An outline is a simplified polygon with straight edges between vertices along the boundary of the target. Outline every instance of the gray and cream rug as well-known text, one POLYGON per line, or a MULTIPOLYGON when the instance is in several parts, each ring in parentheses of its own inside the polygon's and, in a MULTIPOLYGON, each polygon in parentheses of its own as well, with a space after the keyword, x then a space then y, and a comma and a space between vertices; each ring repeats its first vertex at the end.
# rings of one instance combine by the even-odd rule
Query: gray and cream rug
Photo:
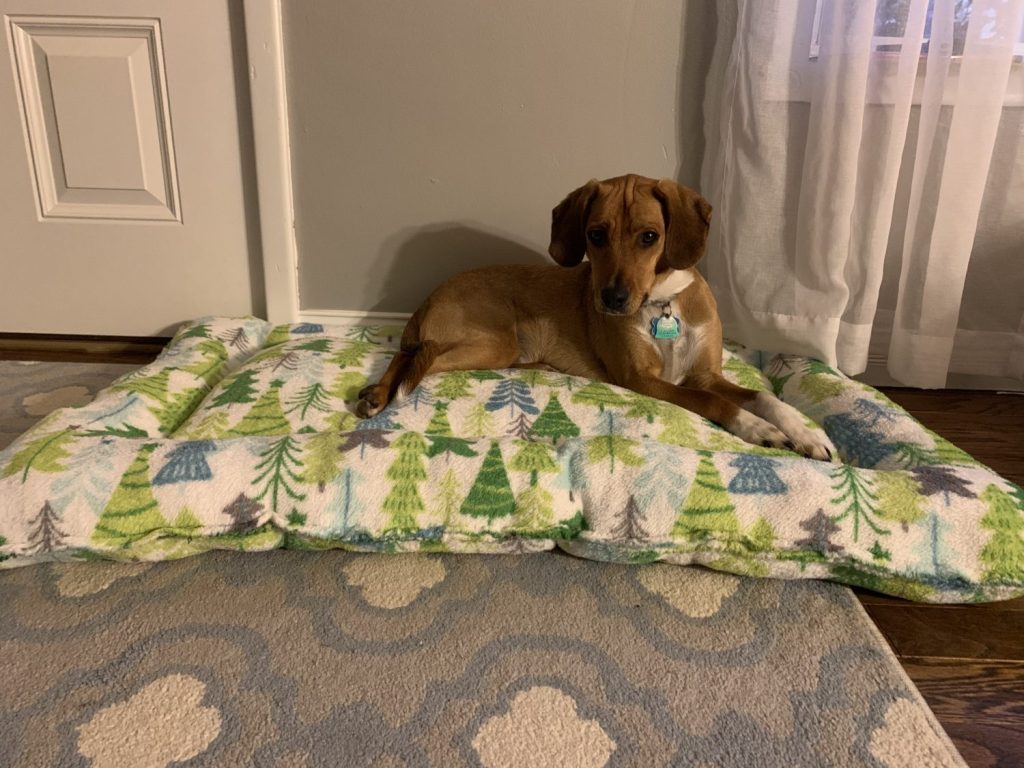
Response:
MULTIPOLYGON (((754 580, 669 565, 627 566, 579 560, 555 553, 517 556, 393 555, 276 551, 245 554, 221 552, 167 563, 126 565, 103 562, 30 566, 0 574, 0 764, 7 766, 559 766, 959 766, 963 763, 849 590, 834 584, 754 580)), ((78 403, 125 370, 122 366, 0 363, 0 443, 11 438, 49 408, 78 403)))

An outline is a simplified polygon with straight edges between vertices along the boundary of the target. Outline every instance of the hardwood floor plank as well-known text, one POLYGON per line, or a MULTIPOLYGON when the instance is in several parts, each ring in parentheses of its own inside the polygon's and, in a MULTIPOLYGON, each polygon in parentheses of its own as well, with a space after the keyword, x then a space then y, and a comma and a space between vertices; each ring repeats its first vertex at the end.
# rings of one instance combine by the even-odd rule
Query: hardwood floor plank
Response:
POLYGON ((0 333, 0 360, 20 360, 78 362, 146 364, 154 359, 170 339, 157 337, 115 337, 0 333))
POLYGON ((935 713, 945 719, 1005 726, 1017 728, 1024 741, 1024 662, 963 662, 959 660, 919 659, 905 661, 904 668, 927 700, 935 713))
POLYGON ((901 658, 923 657, 949 659, 1024 661, 1024 611, 975 610, 957 610, 948 606, 904 605, 889 605, 875 603, 864 605, 868 613, 901 658))
POLYGON ((986 722, 947 721, 940 718, 940 722, 970 768, 1021 768, 1024 764, 1024 740, 1020 736, 1024 721, 1015 726, 991 725, 986 722))

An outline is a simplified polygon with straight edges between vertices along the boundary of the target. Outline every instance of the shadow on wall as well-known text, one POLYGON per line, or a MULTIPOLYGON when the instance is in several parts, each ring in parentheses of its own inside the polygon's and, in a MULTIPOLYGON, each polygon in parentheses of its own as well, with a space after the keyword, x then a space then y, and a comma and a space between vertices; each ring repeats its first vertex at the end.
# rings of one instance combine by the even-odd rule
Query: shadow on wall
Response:
POLYGON ((701 167, 705 149, 704 126, 704 105, 707 75, 711 66, 717 32, 718 16, 715 3, 690 2, 685 5, 680 44, 681 53, 676 91, 677 149, 678 165, 675 178, 684 185, 700 190, 701 167))
POLYGON ((381 254, 393 254, 390 269, 379 285, 368 286, 368 294, 382 297, 371 309, 377 312, 413 311, 442 282, 455 274, 471 269, 499 264, 553 264, 547 254, 503 235, 487 231, 474 224, 455 222, 419 228, 406 228, 382 243, 381 254))

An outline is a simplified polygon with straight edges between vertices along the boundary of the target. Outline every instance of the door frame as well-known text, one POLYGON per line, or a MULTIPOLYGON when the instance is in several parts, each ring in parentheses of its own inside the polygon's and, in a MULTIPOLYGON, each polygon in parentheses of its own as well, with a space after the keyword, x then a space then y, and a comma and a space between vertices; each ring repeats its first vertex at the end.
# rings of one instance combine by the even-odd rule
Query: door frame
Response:
POLYGON ((254 147, 267 319, 272 322, 285 323, 298 321, 299 302, 297 272, 298 267, 295 234, 283 37, 280 0, 243 0, 254 147))

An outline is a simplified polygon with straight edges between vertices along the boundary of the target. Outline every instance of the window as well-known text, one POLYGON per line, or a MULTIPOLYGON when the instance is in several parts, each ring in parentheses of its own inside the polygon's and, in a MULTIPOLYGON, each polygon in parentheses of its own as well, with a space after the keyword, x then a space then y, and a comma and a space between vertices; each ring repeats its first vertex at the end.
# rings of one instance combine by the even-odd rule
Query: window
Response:
MULTIPOLYGON (((882 53, 898 53, 901 49, 910 4, 910 0, 878 0, 875 18, 875 35, 872 40, 873 50, 882 53)), ((972 9, 972 0, 954 0, 953 41, 952 57, 962 56, 972 9)), ((812 60, 818 58, 822 5, 825 0, 816 0, 809 56, 812 60)), ((928 52, 934 6, 934 2, 930 2, 926 14, 924 36, 921 53, 923 57, 928 52)), ((1024 23, 1015 48, 1015 56, 1024 58, 1024 23)))

